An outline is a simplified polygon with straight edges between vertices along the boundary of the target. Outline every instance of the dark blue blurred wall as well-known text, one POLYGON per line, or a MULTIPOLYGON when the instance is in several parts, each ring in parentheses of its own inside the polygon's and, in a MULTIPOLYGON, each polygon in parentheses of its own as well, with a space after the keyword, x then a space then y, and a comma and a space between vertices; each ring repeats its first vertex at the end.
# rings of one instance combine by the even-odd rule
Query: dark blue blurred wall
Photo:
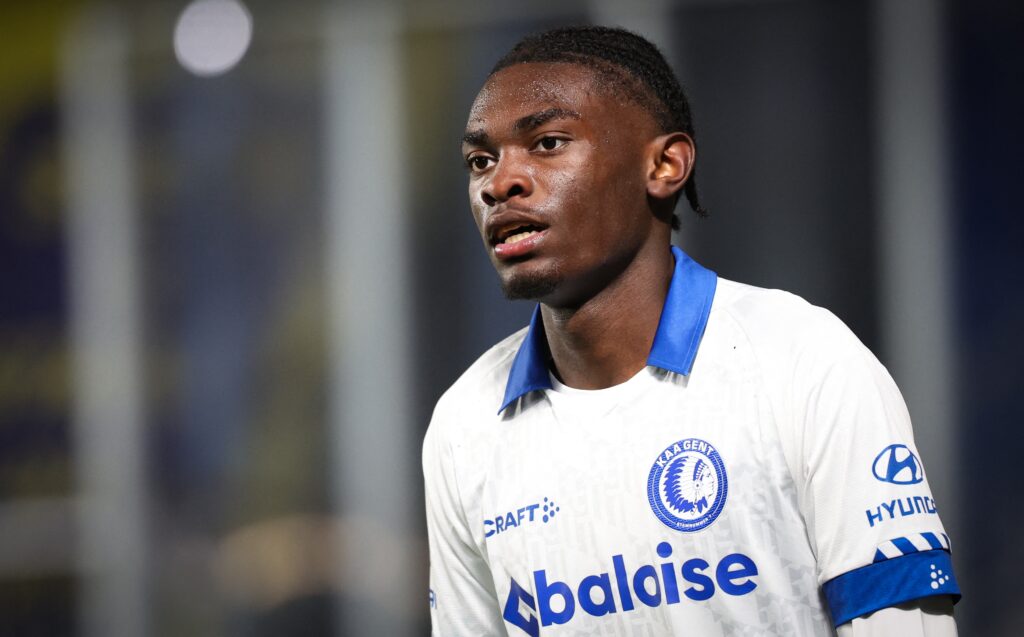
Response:
POLYGON ((959 539, 961 582, 966 595, 960 624, 979 636, 1020 634, 1024 610, 1012 602, 1024 563, 1024 548, 1018 538, 1024 518, 1019 502, 1024 445, 1021 361, 1024 357, 1020 331, 1024 324, 1024 288, 1020 264, 1024 234, 1020 189, 1024 178, 1024 45, 1024 3, 996 0, 956 0, 949 15, 953 154, 951 163, 955 194, 954 241, 957 256, 956 307, 959 365, 955 377, 960 396, 961 471, 965 537, 959 539))

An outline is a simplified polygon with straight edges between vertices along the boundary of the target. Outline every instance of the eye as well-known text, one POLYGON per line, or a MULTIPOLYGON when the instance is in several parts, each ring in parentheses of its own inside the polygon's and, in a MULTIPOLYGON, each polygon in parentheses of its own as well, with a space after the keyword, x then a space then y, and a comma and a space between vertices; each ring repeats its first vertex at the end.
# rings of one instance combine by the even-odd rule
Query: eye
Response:
POLYGON ((494 161, 494 159, 485 155, 474 155, 466 159, 466 164, 469 170, 473 172, 481 172, 487 169, 494 161))
POLYGON ((568 142, 568 140, 551 136, 544 136, 537 141, 535 148, 546 151, 552 151, 562 147, 568 142))

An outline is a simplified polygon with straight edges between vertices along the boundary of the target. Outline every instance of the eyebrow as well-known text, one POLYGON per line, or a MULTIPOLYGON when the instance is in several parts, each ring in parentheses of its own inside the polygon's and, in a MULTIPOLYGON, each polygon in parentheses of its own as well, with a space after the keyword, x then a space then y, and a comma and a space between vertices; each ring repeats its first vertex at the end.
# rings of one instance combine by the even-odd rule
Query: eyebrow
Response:
POLYGON ((527 115, 517 120, 513 125, 513 130, 517 132, 522 132, 531 130, 540 126, 554 119, 573 119, 578 120, 582 118, 578 112, 572 110, 555 107, 527 115))
MULTIPOLYGON (((581 116, 578 112, 564 108, 555 107, 530 114, 520 118, 513 123, 512 128, 515 132, 525 132, 541 126, 554 119, 569 119, 580 120, 581 116)), ((479 130, 470 130, 465 133, 462 139, 463 144, 475 146, 489 146, 490 139, 486 132, 479 130)))
POLYGON ((472 131, 467 131, 462 138, 462 143, 464 144, 483 147, 489 145, 489 137, 483 130, 474 130, 472 131))

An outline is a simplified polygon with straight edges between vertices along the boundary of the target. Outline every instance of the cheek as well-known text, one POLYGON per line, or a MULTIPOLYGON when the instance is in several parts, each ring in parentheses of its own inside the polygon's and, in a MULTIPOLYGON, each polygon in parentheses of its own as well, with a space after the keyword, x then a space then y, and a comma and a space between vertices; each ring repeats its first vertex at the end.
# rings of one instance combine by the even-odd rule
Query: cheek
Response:
POLYGON ((471 182, 468 188, 469 203, 471 214, 479 230, 482 229, 483 217, 486 211, 486 207, 483 203, 480 196, 481 187, 471 182))
POLYGON ((591 214, 600 214, 613 222, 623 216, 624 208, 635 208, 646 204, 646 186, 640 176, 636 161, 631 158, 616 157, 616 161, 600 161, 585 176, 579 186, 580 195, 588 197, 596 205, 591 214))
POLYGON ((557 208, 575 204, 580 198, 580 190, 584 188, 584 183, 588 177, 584 174, 570 169, 562 171, 552 172, 545 178, 545 187, 548 192, 546 198, 549 206, 557 208))

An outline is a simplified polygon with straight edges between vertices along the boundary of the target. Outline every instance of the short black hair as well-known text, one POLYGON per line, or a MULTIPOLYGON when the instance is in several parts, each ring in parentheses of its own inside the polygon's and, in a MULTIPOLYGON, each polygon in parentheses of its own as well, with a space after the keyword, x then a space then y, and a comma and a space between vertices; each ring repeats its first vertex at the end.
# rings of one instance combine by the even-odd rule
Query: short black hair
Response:
MULTIPOLYGON (((657 47, 641 36, 624 29, 599 26, 571 26, 558 28, 525 37, 497 62, 490 75, 510 66, 522 63, 566 62, 586 66, 598 74, 609 88, 620 92, 650 113, 662 133, 679 131, 685 133, 696 143, 692 116, 688 100, 675 74, 657 47)), ((695 166, 683 189, 692 210, 702 217, 707 215, 707 210, 700 205, 696 184, 696 171, 695 166)), ((679 229, 679 219, 673 213, 672 228, 679 229)))

